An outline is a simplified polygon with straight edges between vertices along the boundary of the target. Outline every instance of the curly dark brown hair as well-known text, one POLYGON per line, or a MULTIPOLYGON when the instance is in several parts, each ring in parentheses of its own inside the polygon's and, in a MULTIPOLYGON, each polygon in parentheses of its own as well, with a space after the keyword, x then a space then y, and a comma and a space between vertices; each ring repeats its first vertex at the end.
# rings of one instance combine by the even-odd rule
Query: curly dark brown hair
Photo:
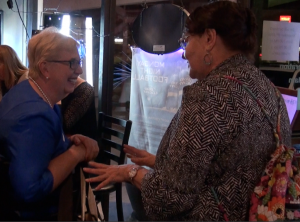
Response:
POLYGON ((248 8, 246 8, 237 3, 232 2, 228 1, 218 1, 196 8, 191 14, 186 23, 186 29, 189 34, 194 35, 202 35, 206 29, 215 29, 217 34, 221 37, 225 45, 230 49, 236 51, 236 50, 240 51, 248 57, 252 62, 257 49, 257 39, 256 35, 257 25, 255 17, 252 11, 248 8))

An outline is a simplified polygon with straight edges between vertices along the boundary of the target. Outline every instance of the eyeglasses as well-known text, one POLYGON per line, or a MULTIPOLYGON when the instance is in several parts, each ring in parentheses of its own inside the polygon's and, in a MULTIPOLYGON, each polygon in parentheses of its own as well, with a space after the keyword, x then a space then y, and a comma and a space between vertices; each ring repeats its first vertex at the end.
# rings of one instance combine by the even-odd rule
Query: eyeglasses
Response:
POLYGON ((185 50, 186 47, 188 42, 189 36, 190 35, 187 35, 183 34, 183 37, 178 40, 178 42, 179 42, 182 49, 185 50))
POLYGON ((47 62, 63 63, 69 63, 69 65, 72 70, 76 70, 79 66, 82 66, 82 60, 79 60, 73 59, 69 61, 62 61, 52 60, 47 62))

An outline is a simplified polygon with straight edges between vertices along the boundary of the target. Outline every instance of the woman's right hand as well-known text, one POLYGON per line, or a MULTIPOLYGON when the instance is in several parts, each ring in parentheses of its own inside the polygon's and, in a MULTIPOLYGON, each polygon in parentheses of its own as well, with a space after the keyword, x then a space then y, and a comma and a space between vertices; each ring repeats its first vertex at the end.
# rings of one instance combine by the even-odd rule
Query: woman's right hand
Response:
POLYGON ((131 159, 132 162, 138 165, 143 166, 147 166, 151 168, 153 168, 155 163, 156 156, 150 153, 145 150, 141 150, 131 146, 127 145, 124 144, 124 151, 127 155, 127 157, 131 159))
POLYGON ((76 134, 68 138, 74 143, 74 148, 78 150, 81 154, 80 153, 82 159, 80 160, 83 161, 88 162, 95 159, 98 155, 99 151, 98 142, 90 138, 79 134, 76 134), (83 149, 84 150, 84 154, 82 154, 83 149))

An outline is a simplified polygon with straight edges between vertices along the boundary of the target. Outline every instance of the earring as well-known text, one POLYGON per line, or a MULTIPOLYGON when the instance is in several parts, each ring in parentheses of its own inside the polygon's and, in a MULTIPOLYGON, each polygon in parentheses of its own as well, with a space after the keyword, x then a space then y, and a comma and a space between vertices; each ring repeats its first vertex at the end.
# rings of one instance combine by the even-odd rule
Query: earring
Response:
POLYGON ((206 65, 208 66, 212 64, 213 58, 212 56, 208 51, 205 55, 203 60, 206 65))
POLYGON ((49 80, 49 78, 50 77, 46 76, 46 79, 49 80))

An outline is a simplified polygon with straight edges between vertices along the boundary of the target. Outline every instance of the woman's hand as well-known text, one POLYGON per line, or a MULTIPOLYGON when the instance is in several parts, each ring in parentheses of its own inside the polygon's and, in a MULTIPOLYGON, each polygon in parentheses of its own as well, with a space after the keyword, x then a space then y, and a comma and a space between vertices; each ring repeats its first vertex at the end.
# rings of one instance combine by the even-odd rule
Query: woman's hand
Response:
POLYGON ((86 168, 88 167, 83 168, 83 171, 87 173, 97 175, 96 177, 86 179, 86 182, 101 182, 95 189, 95 190, 99 190, 109 184, 119 182, 123 182, 130 181, 129 174, 129 172, 134 165, 131 164, 127 165, 109 165, 93 162, 89 162, 89 166, 93 168, 86 168))
POLYGON ((153 168, 155 163, 156 156, 150 153, 145 150, 141 150, 134 147, 128 145, 124 145, 124 151, 127 155, 127 157, 131 159, 132 162, 138 165, 143 166, 147 166, 151 168, 153 168))
POLYGON ((95 159, 98 155, 99 151, 98 142, 90 138, 79 134, 76 134, 68 138, 74 143, 74 144, 77 149, 81 149, 84 148, 85 150, 84 158, 82 161, 88 162, 95 159))

